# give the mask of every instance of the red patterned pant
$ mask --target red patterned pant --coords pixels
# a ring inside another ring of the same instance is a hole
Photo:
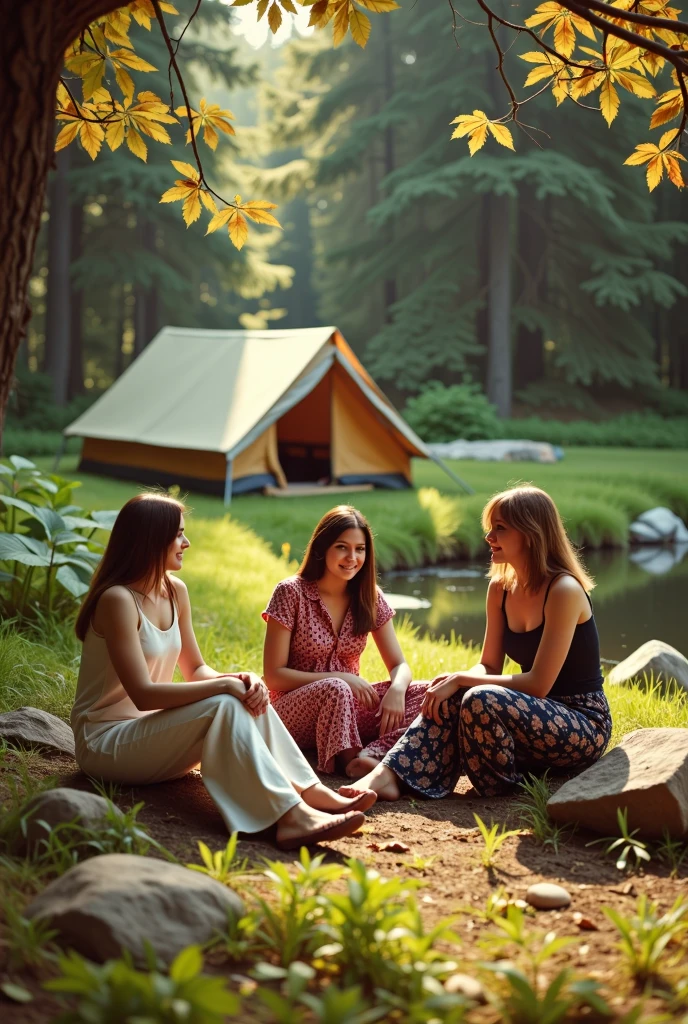
[[[403,734],[412,721],[419,715],[428,682],[411,683],[407,691],[403,727],[379,737],[380,720],[375,711],[362,707],[356,700],[350,687],[344,680],[334,676],[302,686],[273,698],[273,707],[302,751],[317,748],[317,766],[320,771],[330,773],[335,771],[335,757],[341,752],[352,749],[381,760]],[[372,684],[381,700],[391,684],[387,681]]]

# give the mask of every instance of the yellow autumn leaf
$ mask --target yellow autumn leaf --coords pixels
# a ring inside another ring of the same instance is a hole
[[[347,35],[349,24],[350,9],[354,5],[347,0],[344,1],[336,11],[334,19],[333,36],[333,45],[336,47],[340,45]]]
[[[181,174],[185,176],[185,178],[198,181],[199,175],[197,168],[193,167],[191,164],[176,160],[171,160],[173,167]]]
[[[147,147],[140,135],[133,127],[130,127],[126,135],[126,142],[128,147],[132,153],[143,161],[147,163]]]
[[[633,72],[625,71],[619,71],[614,74],[614,81],[628,91],[641,98],[653,98],[657,95],[653,84],[641,75]]]
[[[618,93],[614,87],[610,78],[607,78],[603,84],[600,91],[600,108],[603,116],[610,127],[617,114],[620,104]]]
[[[242,248],[248,237],[248,224],[244,216],[238,210],[233,210],[228,222],[228,231],[230,239],[238,250]]]
[[[665,92],[658,98],[656,108],[652,115],[650,122],[650,129],[658,127],[677,117],[683,110],[683,102],[680,88]]]
[[[571,57],[576,43],[576,33],[569,13],[565,12],[557,21],[554,32],[554,45],[556,50],[565,57]]]
[[[279,221],[268,211],[276,208],[276,204],[261,200],[243,203],[240,208],[243,214],[255,222],[266,225],[280,227]]]
[[[212,150],[216,149],[219,139],[218,130],[228,135],[234,135],[235,131],[229,120],[235,118],[231,111],[221,109],[219,104],[208,104],[205,98],[201,98],[198,111],[191,109],[191,123],[194,135],[199,136],[202,129],[204,141]],[[188,112],[185,106],[180,106],[174,111],[177,115],[188,118]],[[186,136],[187,143],[191,142],[191,130],[188,130]]]
[[[199,190],[195,189],[190,191],[182,206],[182,215],[187,227],[198,219],[201,213],[201,203],[199,197]]]
[[[659,153],[659,147],[653,143],[643,143],[636,146],[634,153],[629,156],[624,162],[625,165],[637,166],[647,163],[651,158]]]
[[[673,128],[663,133],[659,141],[659,149],[664,150],[671,146],[679,141],[681,133],[679,128]]]
[[[682,175],[681,169],[679,164],[675,157],[668,154],[664,156],[664,162],[667,172],[669,178],[674,185],[679,188],[683,188],[685,185]]]
[[[487,137],[487,122],[484,123],[475,128],[469,136],[468,143],[470,156],[473,156],[477,151],[483,147]]]
[[[660,153],[658,155],[651,158],[648,164],[646,174],[649,191],[653,191],[660,182],[663,175],[664,164]]]
[[[399,8],[399,4],[394,0],[356,0],[359,4],[374,13],[385,13]]]
[[[490,132],[497,142],[509,149],[514,150],[513,138],[510,130],[505,125],[489,121],[487,123]]]
[[[80,129],[80,125],[79,120],[71,123],[64,125],[59,132],[56,138],[54,150],[59,151],[69,145],[77,136]]]
[[[206,234],[213,233],[221,227],[226,225],[233,211],[233,207],[228,207],[216,213],[210,221],[207,227]]]
[[[352,6],[350,14],[350,29],[353,40],[360,48],[365,48],[371,32],[371,23],[366,14]]]
[[[278,4],[273,0],[273,1],[268,10],[268,22],[270,30],[274,35],[278,30],[282,23],[282,11]]]

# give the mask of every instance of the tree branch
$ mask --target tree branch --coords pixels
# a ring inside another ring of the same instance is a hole
[[[561,6],[582,17],[592,25],[602,31],[628,42],[633,45],[662,57],[676,68],[680,74],[688,74],[688,54],[681,56],[686,51],[677,51],[666,45],[638,34],[594,13],[589,7],[585,6],[586,0],[559,0]]]
[[[670,19],[641,14],[636,12],[613,7],[602,0],[577,0],[581,6],[588,7],[595,11],[605,14],[617,20],[635,23],[652,28],[666,29],[681,34],[688,34],[688,23]]]

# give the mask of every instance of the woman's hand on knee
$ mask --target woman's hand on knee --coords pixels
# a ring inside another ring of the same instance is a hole
[[[370,710],[376,709],[380,703],[380,698],[373,686],[366,680],[354,674],[348,673],[343,673],[338,677],[343,679],[349,686],[355,699],[364,707]]]
[[[266,711],[269,705],[269,692],[262,678],[254,673],[247,672],[243,673],[237,673],[236,678],[241,681],[244,690],[238,695],[243,704],[253,717],[258,717]]]
[[[442,716],[446,717],[446,709],[442,705],[461,688],[462,684],[459,673],[439,676],[435,677],[426,692],[420,714],[427,718],[432,718],[438,725],[442,725]]]

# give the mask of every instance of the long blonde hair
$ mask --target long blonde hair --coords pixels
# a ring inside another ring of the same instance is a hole
[[[594,581],[587,572],[567,535],[559,512],[553,500],[545,491],[530,485],[522,485],[508,489],[493,496],[484,507],[482,515],[482,526],[486,533],[492,528],[493,517],[497,514],[510,526],[524,534],[528,547],[527,579],[520,581],[525,590],[535,592],[549,579],[560,573],[567,573],[574,577],[587,593],[595,587]],[[492,563],[487,577],[500,581],[506,590],[513,590],[517,580],[514,568],[507,563],[497,564]]]

